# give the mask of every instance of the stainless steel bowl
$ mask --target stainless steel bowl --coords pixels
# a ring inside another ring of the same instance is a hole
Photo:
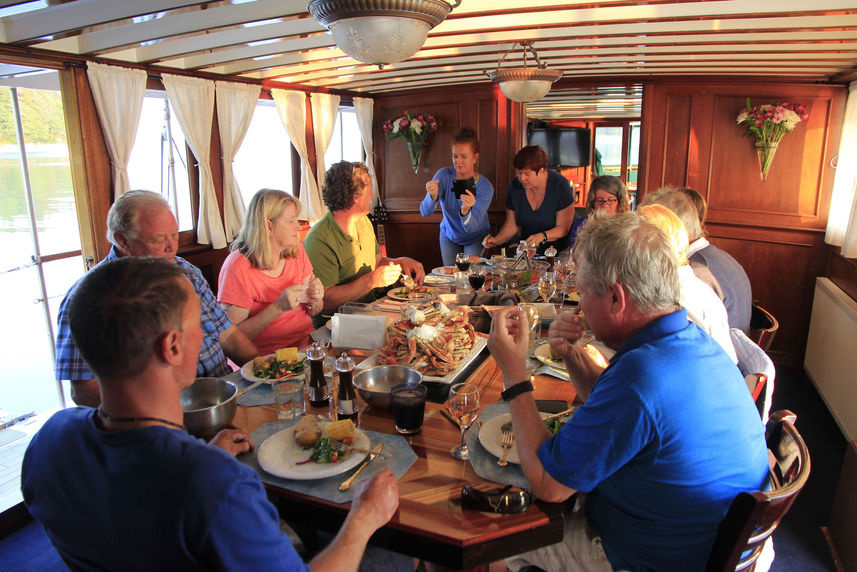
[[[363,371],[355,375],[354,384],[363,400],[372,407],[389,410],[391,406],[391,388],[400,384],[419,384],[423,376],[416,370],[400,365],[384,365],[374,367]]]
[[[184,424],[189,433],[196,436],[211,436],[231,423],[236,412],[237,403],[235,397],[238,388],[231,382],[217,378],[197,378],[192,385],[182,390],[180,394],[180,400],[184,413]]]

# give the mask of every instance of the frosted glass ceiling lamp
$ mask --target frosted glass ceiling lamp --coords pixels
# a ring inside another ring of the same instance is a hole
[[[550,70],[546,68],[546,64],[541,63],[538,55],[531,42],[518,42],[502,56],[495,71],[491,72],[486,72],[494,83],[498,83],[505,96],[511,100],[523,103],[533,102],[542,98],[550,91],[552,84],[560,78],[563,73],[559,70]],[[501,69],[502,64],[505,59],[519,44],[523,50],[523,66]],[[527,51],[532,53],[536,61],[536,67],[527,67]]]
[[[330,30],[337,46],[351,57],[360,61],[381,66],[402,61],[419,51],[426,39],[428,31],[442,22],[452,9],[460,5],[461,0],[455,0],[452,4],[443,0],[311,0],[307,5],[307,9],[318,22]]]

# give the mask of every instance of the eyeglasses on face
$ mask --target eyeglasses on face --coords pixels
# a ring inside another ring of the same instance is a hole
[[[618,199],[614,197],[610,197],[612,198],[604,199],[595,199],[594,204],[597,206],[603,206],[606,204],[610,205],[614,205],[618,203]]]

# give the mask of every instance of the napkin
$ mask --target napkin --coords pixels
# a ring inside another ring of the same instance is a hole
[[[385,345],[386,325],[386,320],[385,316],[355,315],[337,314],[332,316],[332,343],[334,347],[342,348],[377,349]]]

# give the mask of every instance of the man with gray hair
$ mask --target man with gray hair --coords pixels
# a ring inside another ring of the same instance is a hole
[[[704,198],[695,190],[688,188],[665,187],[645,196],[640,206],[648,204],[661,204],[674,212],[685,226],[689,237],[688,262],[697,277],[713,288],[723,302],[726,309],[730,328],[738,328],[747,333],[749,329],[752,310],[752,291],[749,279],[743,268],[731,255],[711,244],[704,236],[702,224],[707,210]]]
[[[503,374],[503,398],[509,405],[522,468],[537,497],[562,503],[578,491],[588,493],[566,519],[565,541],[506,560],[513,571],[532,564],[546,570],[703,569],[718,529],[734,497],[742,491],[759,491],[765,485],[768,469],[764,429],[740,372],[713,339],[688,320],[686,311],[679,306],[679,285],[674,252],[665,234],[636,213],[624,213],[591,220],[580,232],[574,250],[581,309],[593,334],[616,352],[603,372],[593,367],[578,341],[583,334],[582,315],[567,310],[555,319],[549,330],[551,350],[563,358],[583,404],[554,437],[550,434],[537,411],[526,366],[528,327],[526,316],[517,307],[499,311],[493,318],[488,345]]]
[[[176,255],[178,244],[178,225],[169,205],[161,195],[150,191],[132,190],[116,199],[108,212],[107,221],[107,238],[113,245],[109,254],[100,264],[126,256],[154,256],[175,263],[184,270],[192,284],[202,306],[203,343],[199,354],[197,376],[221,376],[231,371],[226,359],[228,357],[238,364],[243,364],[258,355],[256,347],[243,332],[233,325],[217,303],[208,283],[196,267]],[[68,304],[80,281],[78,281],[68,291],[59,308],[56,353],[55,375],[57,380],[69,380],[71,384],[71,397],[77,405],[97,406],[100,402],[99,388],[93,372],[82,357],[70,332],[68,321]]]

